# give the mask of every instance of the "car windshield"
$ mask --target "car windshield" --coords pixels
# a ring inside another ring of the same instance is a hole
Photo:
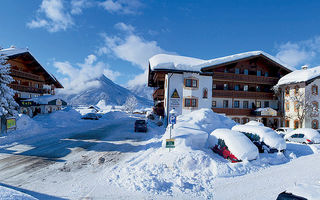
[[[143,120],[138,120],[134,123],[139,124],[145,124],[145,121]]]

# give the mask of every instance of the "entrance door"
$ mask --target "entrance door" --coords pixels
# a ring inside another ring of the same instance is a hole
[[[263,126],[267,126],[267,118],[262,118],[262,123],[265,125]]]

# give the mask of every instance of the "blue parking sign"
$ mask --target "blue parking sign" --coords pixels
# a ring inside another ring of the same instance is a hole
[[[176,116],[172,115],[171,115],[169,119],[170,124],[176,124]]]

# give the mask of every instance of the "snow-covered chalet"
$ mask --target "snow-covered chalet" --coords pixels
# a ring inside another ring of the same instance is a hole
[[[269,127],[278,127],[284,125],[283,114],[280,109],[281,104],[271,88],[278,83],[280,78],[291,72],[292,68],[288,67],[272,56],[262,51],[252,51],[214,59],[210,60],[205,60],[175,55],[159,54],[149,58],[148,86],[154,88],[153,98],[154,100],[154,112],[159,115],[167,116],[169,111],[174,108],[178,114],[184,114],[202,108],[211,108],[215,112],[224,114],[239,123],[245,123],[251,120],[257,120],[262,122]]]
[[[28,49],[11,47],[6,49],[0,49],[0,55],[7,58],[7,63],[11,65],[10,74],[15,81],[8,85],[16,91],[14,98],[20,106],[20,112],[24,111],[30,115],[36,111],[39,113],[47,113],[43,110],[35,103],[30,101],[25,100],[30,99],[39,98],[44,95],[55,95],[55,88],[64,88],[61,84],[52,74],[48,73],[44,67],[38,62]],[[48,112],[53,109],[57,109],[61,105],[52,105],[54,108],[48,107]]]
[[[284,124],[285,127],[296,128],[310,128],[319,129],[319,120],[320,122],[319,110],[320,98],[319,100],[320,74],[320,66],[312,68],[308,68],[307,66],[302,66],[302,69],[294,71],[281,78],[276,86],[277,93],[282,104],[281,107],[283,110],[285,123]]]

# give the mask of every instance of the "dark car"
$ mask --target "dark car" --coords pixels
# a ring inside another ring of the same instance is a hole
[[[87,119],[94,120],[98,120],[99,118],[97,114],[93,113],[88,113],[84,115],[81,119]]]
[[[306,198],[299,196],[293,194],[288,192],[283,192],[279,194],[276,200],[307,200]]]
[[[147,124],[145,120],[137,120],[135,121],[134,130],[136,132],[147,132]]]

